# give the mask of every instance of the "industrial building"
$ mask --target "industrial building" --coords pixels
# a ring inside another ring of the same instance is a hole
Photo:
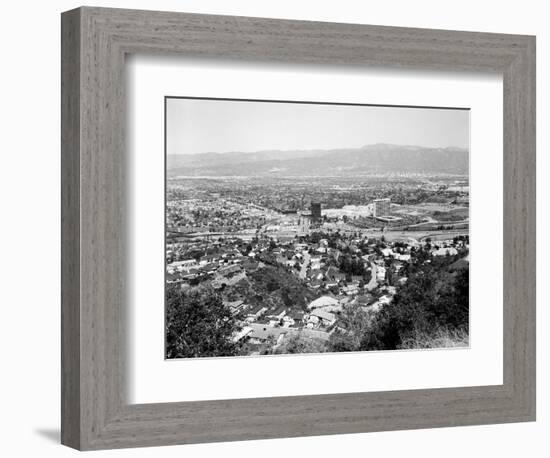
[[[390,215],[391,211],[391,203],[389,198],[385,198],[383,199],[376,199],[373,201],[374,209],[373,216],[376,217],[381,217]]]

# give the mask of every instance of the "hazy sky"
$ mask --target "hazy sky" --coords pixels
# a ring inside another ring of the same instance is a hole
[[[454,146],[469,148],[469,111],[463,110],[335,105],[186,99],[169,98],[167,102],[167,154],[194,154],[208,152],[227,152],[231,151],[250,152],[263,150],[326,149],[360,146],[377,143],[388,143],[436,147]]]

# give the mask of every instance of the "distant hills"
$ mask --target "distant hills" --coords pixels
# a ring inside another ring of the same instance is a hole
[[[346,176],[397,173],[435,173],[468,174],[468,150],[454,147],[440,148],[431,148],[416,146],[384,144],[376,144],[355,148],[348,148],[325,150],[274,150],[245,153],[241,152],[207,153],[188,155],[167,155],[167,172],[169,177],[180,176],[332,176],[337,175]]]

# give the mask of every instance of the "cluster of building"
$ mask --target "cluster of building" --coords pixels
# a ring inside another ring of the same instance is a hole
[[[235,340],[245,339],[252,348],[275,347],[297,333],[324,341],[328,340],[336,328],[339,315],[345,307],[359,307],[370,313],[375,313],[392,300],[398,286],[407,282],[407,277],[402,272],[415,250],[429,242],[418,242],[411,240],[407,242],[383,243],[379,239],[357,238],[342,235],[314,240],[310,236],[300,241],[280,243],[266,237],[260,237],[246,246],[236,238],[218,242],[220,250],[213,254],[167,263],[167,283],[175,283],[185,288],[207,281],[216,289],[226,292],[248,282],[249,276],[269,264],[283,269],[299,279],[307,290],[317,296],[302,309],[280,304],[270,307],[262,303],[250,303],[247,296],[224,301],[224,305],[242,319],[242,330],[234,336]],[[465,240],[447,240],[430,244],[430,251],[433,256],[454,255],[468,246]],[[344,257],[355,264],[357,273],[345,268]]]
[[[166,283],[186,289],[206,282],[222,294],[225,306],[241,321],[241,329],[233,338],[237,341],[246,341],[252,352],[281,345],[290,337],[297,335],[326,342],[338,326],[339,316],[346,307],[357,307],[372,315],[391,302],[399,286],[407,282],[406,268],[419,248],[428,249],[432,256],[455,256],[468,250],[468,237],[457,237],[455,232],[440,236],[433,243],[429,237],[400,236],[384,240],[392,234],[378,229],[405,218],[403,214],[395,215],[395,205],[386,197],[372,199],[368,204],[346,205],[333,209],[324,209],[319,201],[311,200],[306,211],[301,203],[283,211],[264,206],[259,202],[239,196],[203,192],[187,198],[175,194],[167,203]],[[297,279],[310,300],[300,307],[274,302],[253,300],[254,292],[246,289],[255,273],[267,267],[280,269]],[[358,230],[358,226],[345,222],[348,217],[366,218],[375,229]],[[372,230],[379,230],[374,237]]]

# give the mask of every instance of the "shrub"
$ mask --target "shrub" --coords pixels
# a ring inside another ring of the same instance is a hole
[[[184,292],[180,288],[172,286],[167,289],[166,298],[166,358],[200,357],[209,356],[229,356],[238,354],[240,346],[232,341],[232,334],[240,329],[237,320],[223,304],[221,297],[209,286],[200,286]]]
[[[410,335],[403,340],[400,346],[401,349],[422,349],[439,348],[462,347],[467,347],[469,344],[469,335],[467,329],[451,329],[440,328],[430,335],[424,332],[416,332]]]
[[[395,349],[407,345],[418,340],[418,336],[423,336],[427,339],[437,341],[437,336],[444,330],[452,335],[456,333],[468,333],[469,321],[469,269],[462,269],[455,273],[451,273],[445,264],[451,262],[443,257],[442,261],[433,259],[431,263],[424,263],[413,268],[407,283],[400,288],[390,304],[384,306],[376,317],[368,334],[364,336],[362,343],[362,349]]]

